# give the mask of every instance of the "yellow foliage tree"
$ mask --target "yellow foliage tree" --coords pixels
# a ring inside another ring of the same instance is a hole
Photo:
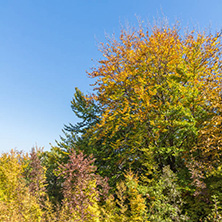
[[[12,150],[10,153],[5,153],[1,155],[0,160],[0,221],[10,222],[13,221],[19,221],[23,222],[27,221],[42,221],[43,212],[39,204],[37,199],[33,196],[31,194],[26,186],[24,179],[22,175],[24,171],[23,159],[28,157],[17,152]]]
[[[87,100],[97,104],[101,112],[98,123],[89,129],[87,134],[91,135],[90,145],[103,147],[97,152],[104,153],[103,160],[106,160],[106,164],[110,164],[112,171],[110,175],[116,174],[121,176],[123,171],[131,166],[133,170],[143,173],[151,173],[156,169],[162,170],[167,164],[175,172],[185,168],[187,161],[195,159],[201,167],[208,171],[220,160],[222,145],[222,119],[221,115],[222,105],[222,98],[221,91],[222,83],[221,48],[220,33],[212,34],[199,33],[192,31],[182,35],[180,31],[176,26],[172,28],[167,26],[159,27],[155,26],[150,32],[141,28],[138,32],[135,31],[131,33],[123,31],[118,42],[115,38],[104,45],[102,51],[105,58],[99,62],[99,67],[90,72],[89,76],[96,79],[94,88],[95,94],[86,96]]]

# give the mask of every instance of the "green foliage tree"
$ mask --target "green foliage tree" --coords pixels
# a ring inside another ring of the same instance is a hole
[[[219,205],[220,205],[220,204],[217,197],[214,195],[212,196],[213,202],[213,207],[211,213],[203,220],[206,222],[210,221],[211,222],[220,222],[222,221],[221,208]]]
[[[54,146],[56,147],[52,147],[50,151],[46,151],[41,154],[42,156],[42,165],[45,167],[46,171],[46,177],[47,185],[46,187],[47,193],[51,203],[53,204],[54,208],[57,208],[61,203],[63,198],[62,187],[63,179],[58,177],[56,171],[58,168],[60,164],[64,164],[67,163],[69,153],[63,149],[63,150],[58,147]]]
[[[149,220],[152,221],[164,221],[168,222],[175,221],[189,221],[189,217],[188,217],[182,213],[183,207],[183,203],[184,205],[181,195],[180,188],[178,184],[178,180],[176,176],[172,171],[169,166],[167,166],[163,168],[163,172],[159,179],[154,186],[150,187],[150,199],[149,209],[150,207],[149,214]]]

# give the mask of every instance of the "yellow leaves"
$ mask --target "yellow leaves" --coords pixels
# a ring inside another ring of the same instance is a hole
[[[42,215],[43,217],[43,212],[40,206],[36,197],[31,194],[28,188],[25,183],[25,178],[23,177],[24,169],[23,163],[27,157],[25,155],[23,160],[23,155],[13,150],[9,153],[2,154],[0,158],[0,221],[41,221]]]
[[[215,156],[220,154],[219,147],[221,143],[221,120],[215,118],[222,111],[221,90],[222,77],[221,56],[221,45],[218,34],[214,36],[192,31],[183,36],[180,31],[176,28],[163,27],[163,28],[154,27],[151,34],[141,29],[137,32],[130,33],[123,31],[119,43],[117,40],[110,42],[105,51],[106,57],[98,68],[91,73],[91,77],[97,77],[96,95],[93,99],[100,105],[101,111],[101,121],[92,129],[96,132],[93,139],[103,138],[103,143],[112,140],[112,148],[118,150],[124,145],[133,148],[142,141],[149,141],[146,143],[157,144],[178,143],[177,148],[184,145],[185,149],[193,150],[195,153],[197,149],[191,145],[197,139],[196,147],[200,147],[201,153],[210,156],[215,154]],[[215,135],[210,138],[209,135]]]
[[[115,195],[117,198],[115,199],[113,195],[110,195],[108,199],[107,199],[103,209],[102,210],[104,216],[103,217],[103,221],[110,222],[116,221],[127,222],[133,221],[138,222],[142,222],[147,221],[146,216],[147,208],[145,199],[141,193],[140,194],[139,189],[138,178],[130,171],[125,174],[125,180],[118,183]]]

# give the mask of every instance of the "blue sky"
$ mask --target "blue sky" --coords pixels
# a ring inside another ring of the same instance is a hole
[[[170,23],[174,23],[178,19],[183,27],[197,27],[202,30],[211,27],[212,31],[222,29],[222,0],[188,0],[184,1],[174,0],[77,0],[40,0],[36,1],[12,0],[10,1],[0,1],[0,128],[0,152],[7,152],[12,148],[28,151],[34,146],[45,147],[45,151],[50,149],[50,143],[55,144],[55,139],[59,139],[64,125],[70,122],[74,124],[77,120],[71,110],[70,103],[76,86],[85,93],[91,90],[89,84],[94,81],[87,77],[86,71],[96,64],[92,59],[97,60],[103,57],[98,50],[98,42],[105,42],[105,35],[114,33],[118,36],[121,26],[127,23],[133,26],[137,24],[137,17],[141,18],[144,22],[148,21],[152,22],[154,18],[161,18],[163,14],[167,17]]]

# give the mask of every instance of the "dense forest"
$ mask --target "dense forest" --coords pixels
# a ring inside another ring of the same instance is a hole
[[[66,124],[63,130],[64,134],[51,151],[45,151],[39,148],[34,148],[28,154],[14,150],[8,153],[3,153],[0,158],[0,221],[9,222],[23,221],[104,222],[137,222],[222,221],[222,82],[221,33],[211,33],[183,30],[179,26],[158,25],[151,28],[139,27],[138,29],[122,30],[119,38],[109,38],[100,48],[104,58],[99,61],[97,66],[88,73],[89,77],[94,79],[93,92],[85,95],[77,87],[70,107],[79,119],[78,124]]]

